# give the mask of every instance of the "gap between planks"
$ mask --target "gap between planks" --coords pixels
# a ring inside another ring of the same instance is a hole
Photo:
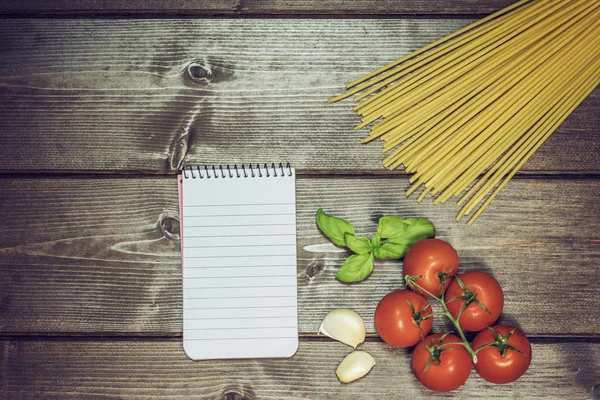
[[[82,170],[0,170],[0,179],[6,178],[11,179],[16,177],[23,178],[38,178],[42,179],[61,178],[70,178],[91,179],[100,178],[104,179],[113,177],[121,179],[126,178],[136,179],[151,178],[171,178],[180,172],[176,170]],[[296,175],[299,179],[306,178],[317,178],[321,179],[334,178],[357,178],[370,177],[384,179],[399,177],[407,178],[411,175],[402,171],[376,170],[314,170],[302,169],[296,171]],[[520,172],[512,179],[554,179],[587,180],[600,179],[600,171],[591,171],[584,173],[579,172],[557,171],[549,171]]]
[[[93,19],[196,19],[200,18],[213,19],[339,19],[473,19],[480,19],[492,14],[479,12],[469,13],[462,12],[458,13],[442,12],[437,13],[429,12],[391,12],[335,10],[300,11],[292,10],[232,10],[228,11],[210,10],[119,10],[115,11],[111,10],[92,9],[84,11],[73,10],[57,11],[6,11],[0,10],[0,19],[74,19],[78,18]]]
[[[158,341],[177,342],[182,340],[182,332],[163,333],[147,332],[98,333],[86,332],[62,332],[54,333],[24,332],[7,335],[0,336],[0,341]],[[600,343],[600,335],[565,334],[563,335],[528,335],[528,339],[533,343]],[[323,335],[318,335],[315,333],[305,333],[299,333],[300,340],[307,342],[327,342],[333,340]],[[368,333],[365,342],[377,343],[384,342],[376,333]],[[467,338],[471,341],[476,334],[470,333],[466,333]]]

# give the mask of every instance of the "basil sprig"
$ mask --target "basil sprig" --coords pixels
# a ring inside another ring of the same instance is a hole
[[[355,231],[352,225],[343,219],[331,216],[319,209],[316,214],[316,222],[319,229],[336,245],[346,247],[355,253],[346,260],[335,277],[342,282],[356,282],[361,281],[371,274],[374,266],[374,258],[385,259],[398,259],[404,257],[412,245],[419,241],[435,235],[435,228],[431,222],[423,218],[404,218],[397,216],[384,216],[379,219],[377,232],[370,241],[367,237],[355,236]]]

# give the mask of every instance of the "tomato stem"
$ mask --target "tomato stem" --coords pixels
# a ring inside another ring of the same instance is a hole
[[[487,347],[494,346],[496,345],[496,342],[492,342],[481,346],[475,350],[475,354],[476,354],[481,350]]]
[[[422,287],[418,284],[416,282],[416,278],[418,278],[422,276],[418,276],[406,275],[405,278],[406,286],[413,286],[417,288],[431,297],[437,299],[438,301],[441,300],[441,299]]]
[[[426,319],[433,318],[435,316],[442,315],[446,315],[446,313],[444,312],[437,312],[430,314],[423,318]]]
[[[505,356],[507,350],[512,350],[519,353],[524,354],[523,352],[516,348],[508,344],[508,339],[513,335],[517,328],[513,328],[506,336],[503,336],[491,327],[487,328],[493,333],[495,337],[495,341],[482,346],[476,351],[478,351],[485,347],[492,346],[496,347],[500,351],[501,357]]]
[[[462,342],[446,342],[440,345],[440,347],[446,346],[449,345],[463,345],[464,347],[464,342],[460,341]]]
[[[471,347],[457,319],[456,319],[452,316],[445,303],[440,301],[444,310],[446,317],[452,322],[456,329],[459,335],[463,341],[466,348],[469,352],[473,358],[475,363],[476,358],[476,354]]]
[[[406,282],[410,282],[411,285],[426,293],[436,300],[441,304],[444,311],[436,314],[442,314],[446,316],[452,323],[456,329],[459,335],[462,340],[462,344],[467,350],[470,354],[475,364],[477,363],[477,352],[473,350],[468,341],[459,323],[458,318],[454,318],[447,307],[444,300],[445,294],[443,290],[440,297],[435,296],[415,282],[414,277],[407,275],[405,278]]]

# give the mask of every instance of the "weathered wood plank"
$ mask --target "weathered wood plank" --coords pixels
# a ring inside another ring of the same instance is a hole
[[[308,0],[244,0],[242,10],[255,13],[297,13],[354,14],[381,14],[385,15],[402,14],[485,14],[494,12],[511,4],[515,1],[507,0],[483,1],[473,2],[466,0],[439,0],[431,1],[407,0],[400,1],[386,0],[328,0],[324,1]]]
[[[392,214],[427,217],[436,225],[439,237],[453,243],[461,257],[463,270],[483,269],[495,275],[504,288],[506,299],[503,321],[518,323],[531,336],[598,336],[597,321],[600,308],[599,269],[600,254],[599,203],[600,187],[597,180],[521,179],[513,181],[473,228],[454,222],[454,205],[435,206],[404,199],[406,180],[379,177],[327,179],[304,177],[297,181],[298,267],[300,330],[306,334],[314,334],[326,312],[335,307],[354,307],[364,318],[370,332],[374,331],[372,317],[377,302],[386,293],[402,285],[400,261],[378,262],[371,277],[358,285],[343,285],[333,278],[348,253],[329,244],[314,225],[314,213],[320,207],[352,222],[360,234],[373,234],[380,215]],[[181,282],[179,240],[169,238],[177,234],[177,224],[169,219],[178,216],[175,177],[130,179],[120,178],[36,178],[0,180],[0,218],[4,223],[0,244],[0,334],[71,333],[95,333],[181,334]]]
[[[0,26],[0,132],[0,171],[36,170],[172,170],[182,163],[221,162],[232,163],[285,160],[304,170],[384,171],[379,144],[360,145],[359,140],[365,134],[352,130],[357,121],[349,101],[329,105],[325,98],[342,91],[344,83],[463,26],[469,21],[461,19],[306,20],[213,19],[209,20],[75,20],[5,19]],[[523,171],[600,172],[600,143],[597,139],[600,127],[600,93],[597,89],[525,166]]]
[[[5,384],[2,391],[11,399],[59,398],[64,399],[169,398],[224,399],[318,399],[429,398],[446,398],[447,394],[437,393],[424,388],[411,376],[409,351],[391,348],[383,343],[365,343],[359,347],[374,356],[376,364],[370,374],[358,381],[345,385],[338,382],[334,372],[340,360],[350,352],[350,348],[341,344],[327,341],[317,342],[303,340],[295,356],[290,359],[248,360],[233,360],[194,362],[187,359],[178,341],[141,341],[30,341],[0,342],[0,368]],[[526,399],[588,399],[590,390],[598,381],[600,374],[600,343],[559,343],[555,344],[532,344],[533,361],[529,370],[517,382],[500,386],[489,384],[479,378],[474,370],[465,385],[452,394],[461,398],[484,399],[521,398]]]
[[[4,0],[0,5],[0,14],[45,14],[49,13],[64,14],[74,14],[78,15],[86,14],[121,13],[157,14],[180,13],[202,14],[212,15],[218,12],[233,12],[240,9],[240,0],[171,0],[167,1],[155,0],[139,0],[135,1],[121,0],[87,0],[74,2],[67,0],[59,0],[48,2],[39,2],[27,0],[23,1],[15,0]]]
[[[259,13],[276,15],[295,14],[328,14],[332,15],[349,14],[380,14],[384,15],[397,14],[476,14],[492,12],[511,4],[512,0],[489,0],[474,2],[466,0],[437,0],[428,2],[415,0],[394,1],[390,0],[379,1],[369,0],[328,0],[324,1],[314,0],[291,1],[287,0],[239,0],[235,1],[187,0],[164,1],[148,0],[127,1],[123,0],[86,0],[75,2],[60,0],[42,3],[29,0],[4,0],[0,6],[0,14],[41,14],[54,13],[66,15],[71,14],[93,13],[162,14],[168,13],[189,14],[198,16],[220,14],[242,15]]]

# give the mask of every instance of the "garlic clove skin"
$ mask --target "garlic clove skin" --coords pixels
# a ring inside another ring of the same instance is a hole
[[[338,308],[331,311],[324,317],[319,329],[318,334],[323,334],[331,338],[339,341],[354,348],[356,348],[359,344],[364,342],[366,335],[366,328],[363,319],[354,310]]]
[[[362,351],[354,351],[345,357],[341,362],[336,370],[336,374],[339,380],[343,383],[348,383],[358,379],[368,374],[375,364],[375,360],[369,353]]]

